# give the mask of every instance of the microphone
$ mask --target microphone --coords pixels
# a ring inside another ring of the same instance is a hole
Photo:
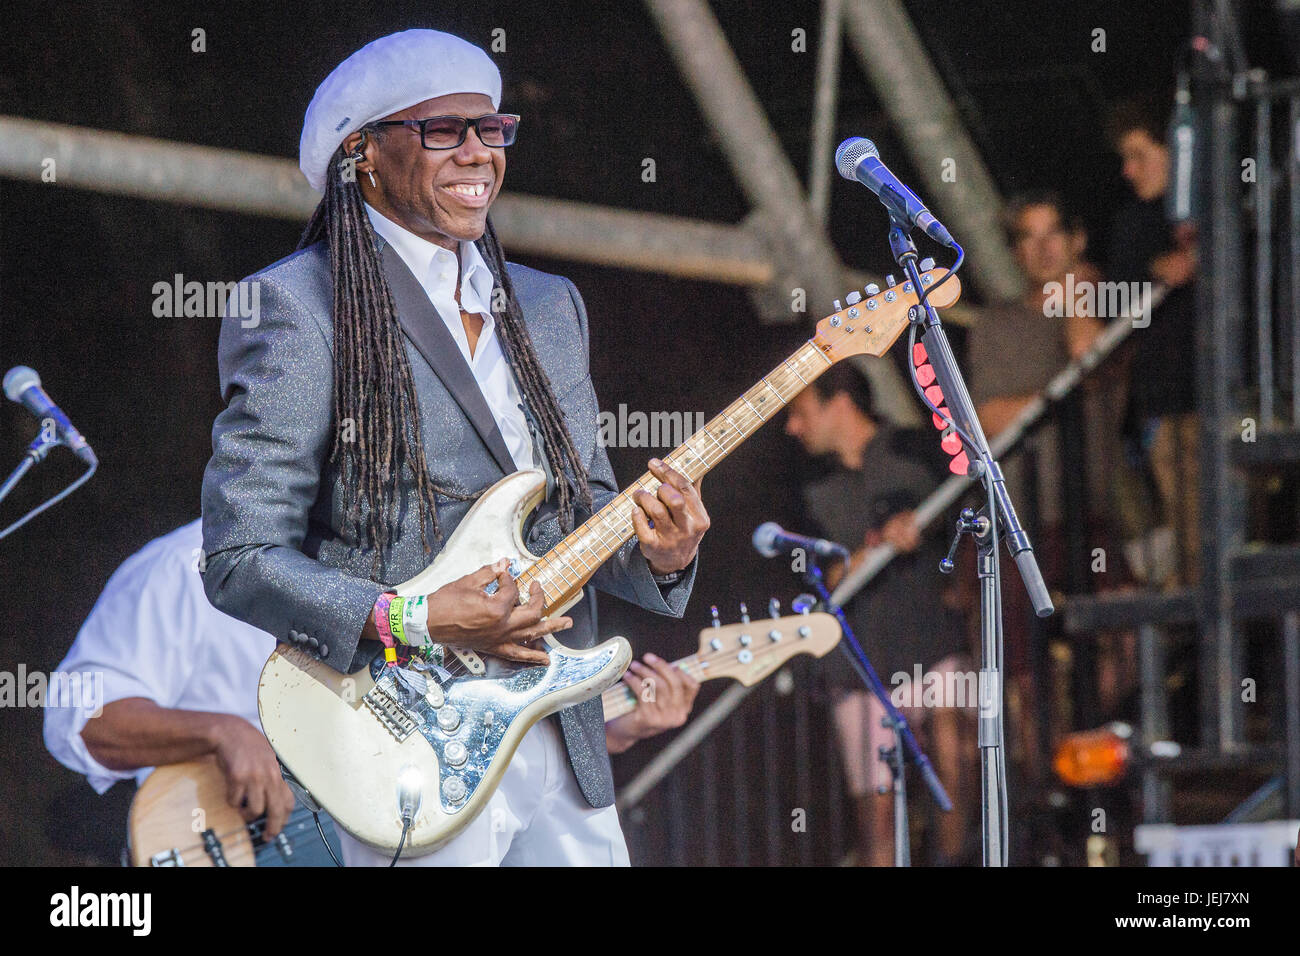
[[[93,465],[98,460],[84,438],[42,388],[39,376],[33,369],[25,366],[15,366],[6,373],[3,382],[4,392],[9,399],[24,406],[39,420],[51,419],[54,423],[59,440],[88,465]]]
[[[934,241],[949,247],[956,247],[955,242],[949,232],[928,210],[916,195],[898,180],[879,158],[879,151],[871,141],[860,137],[852,137],[843,141],[836,150],[836,167],[843,178],[859,182],[866,186],[878,197],[894,218],[919,228]]]
[[[797,549],[802,549],[823,558],[834,557],[848,561],[849,551],[838,543],[824,539],[809,537],[784,531],[776,522],[766,522],[758,527],[752,535],[752,544],[762,556],[770,558]]]

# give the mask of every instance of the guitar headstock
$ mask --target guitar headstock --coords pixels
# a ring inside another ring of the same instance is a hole
[[[813,342],[834,361],[856,354],[885,355],[909,323],[908,311],[919,302],[919,295],[909,280],[891,286],[883,291],[873,284],[866,286],[866,298],[856,291],[846,296],[847,306],[819,321]],[[953,304],[961,297],[960,278],[954,275],[937,288],[926,300],[936,308],[945,308]],[[933,268],[933,261],[926,259],[921,264],[921,279],[923,288],[934,288],[950,270]]]
[[[730,677],[747,686],[758,683],[797,654],[805,653],[820,657],[830,651],[840,640],[841,628],[837,619],[828,613],[817,612],[773,618],[758,618],[733,624],[706,627],[700,633],[698,659],[707,678]]]

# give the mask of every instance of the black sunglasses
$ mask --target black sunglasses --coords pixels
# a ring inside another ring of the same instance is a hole
[[[369,124],[374,127],[393,126],[418,127],[421,134],[422,146],[426,149],[436,150],[457,148],[464,142],[470,127],[474,127],[481,142],[487,147],[503,147],[511,145],[515,139],[521,115],[496,113],[470,118],[456,115],[438,116],[419,120],[379,121]]]

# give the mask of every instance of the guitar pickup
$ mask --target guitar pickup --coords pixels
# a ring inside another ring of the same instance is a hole
[[[393,735],[399,743],[403,741],[417,730],[415,721],[399,701],[378,684],[363,696],[363,702],[367,707]]]

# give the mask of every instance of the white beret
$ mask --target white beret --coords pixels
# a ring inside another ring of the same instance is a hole
[[[494,110],[498,109],[502,84],[498,68],[483,50],[454,35],[433,30],[415,29],[388,35],[368,43],[337,66],[318,87],[306,112],[300,143],[300,168],[313,188],[323,191],[331,157],[346,137],[367,124],[424,101],[451,93],[483,93],[491,99]]]

